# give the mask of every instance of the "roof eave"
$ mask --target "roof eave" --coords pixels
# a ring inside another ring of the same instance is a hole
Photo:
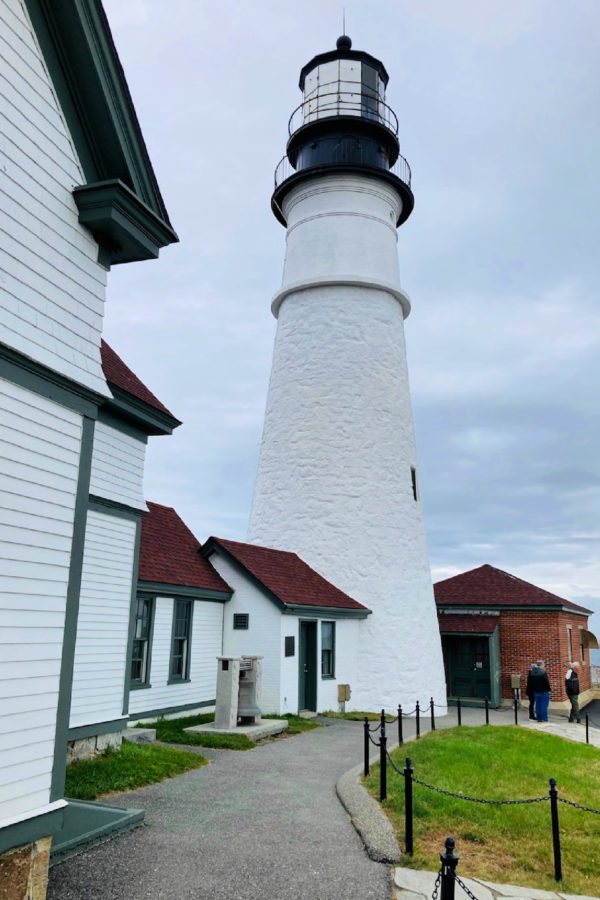
[[[285,604],[284,613],[289,615],[293,615],[323,618],[324,617],[336,619],[342,618],[363,619],[367,618],[373,611],[366,608],[361,609],[341,607],[325,606],[319,606],[307,604]]]
[[[53,0],[25,0],[30,17],[89,187],[111,180],[121,181],[140,204],[140,227],[136,232],[136,238],[152,220],[152,239],[146,247],[136,246],[137,256],[131,254],[130,248],[118,249],[107,234],[104,262],[125,262],[135,258],[149,258],[158,254],[158,248],[178,241],[164,204],[106,16],[99,0],[73,0],[67,3],[58,3]],[[132,239],[131,228],[122,230],[128,241]],[[98,228],[96,236],[100,243],[103,232]],[[150,215],[142,215],[144,207]]]
[[[509,610],[513,611],[518,610],[530,610],[565,612],[586,616],[592,615],[593,611],[581,607],[560,605],[542,604],[484,604],[440,602],[436,601],[436,605],[438,610],[448,609],[454,611],[458,609],[465,610]]]
[[[137,398],[128,392],[108,381],[109,387],[113,395],[112,399],[107,400],[105,405],[114,414],[134,424],[148,435],[169,435],[183,423],[172,415],[164,412]]]
[[[180,585],[163,582],[150,581],[139,579],[137,586],[138,591],[153,594],[159,594],[165,596],[176,596],[199,600],[213,601],[224,603],[230,599],[234,591],[222,591],[214,589],[203,588],[186,585]]]

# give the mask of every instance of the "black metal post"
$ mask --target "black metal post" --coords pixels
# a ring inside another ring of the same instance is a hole
[[[485,699],[485,719],[486,725],[489,725],[489,701],[487,697]]]
[[[515,689],[514,694],[514,724],[518,726],[518,707],[517,692]]]
[[[589,715],[587,712],[585,716],[586,736],[586,743],[589,744]]]
[[[370,771],[369,762],[370,749],[369,745],[370,741],[369,732],[369,720],[366,715],[364,718],[364,724],[363,728],[364,732],[364,776],[367,777]]]
[[[386,750],[387,740],[385,728],[385,715],[382,709],[382,714],[379,747],[380,745],[380,801],[384,801],[387,796],[387,757]]]
[[[458,721],[458,726],[462,726],[461,705],[461,701],[459,697],[458,696],[456,703],[457,707]]]
[[[553,778],[549,778],[549,790],[551,810],[552,837],[553,841],[554,865],[554,876],[556,881],[562,881],[562,869],[560,839],[558,812],[558,791],[556,787],[556,780]]]
[[[434,702],[433,697],[431,697],[430,700],[430,708],[431,726],[431,730],[434,731],[435,729],[435,723]]]
[[[420,709],[419,702],[417,699],[416,704],[416,739],[420,739]]]
[[[402,709],[401,705],[398,705],[398,740],[399,746],[403,746],[403,730],[402,713]]]
[[[454,853],[455,841],[450,835],[445,842],[445,853],[440,853],[441,869],[441,900],[454,900],[455,892],[455,871],[460,858]]]
[[[403,771],[405,788],[405,852],[412,856],[413,854],[413,782],[412,777],[414,771],[411,758],[406,757],[406,765]]]

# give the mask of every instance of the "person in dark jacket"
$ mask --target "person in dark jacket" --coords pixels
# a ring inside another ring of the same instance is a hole
[[[566,672],[565,681],[565,689],[571,704],[571,709],[569,717],[569,722],[580,724],[581,720],[579,705],[579,695],[580,691],[579,680],[579,663],[574,661]]]
[[[535,700],[533,688],[531,684],[533,665],[528,672],[525,692],[529,702],[529,720],[536,720],[535,709]]]
[[[543,660],[538,660],[531,670],[531,680],[530,685],[533,691],[535,700],[535,711],[537,720],[540,725],[548,722],[548,708],[551,689],[548,677]]]

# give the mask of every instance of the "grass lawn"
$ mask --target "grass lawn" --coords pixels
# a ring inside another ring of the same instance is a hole
[[[403,866],[437,871],[445,840],[450,834],[455,838],[459,875],[600,898],[600,816],[559,803],[563,880],[558,886],[554,879],[554,871],[549,801],[527,805],[495,806],[449,797],[414,784],[414,857],[403,856]],[[554,776],[561,798],[600,810],[600,750],[591,746],[568,741],[558,737],[512,726],[464,727],[435,731],[392,752],[392,759],[402,771],[407,756],[411,756],[415,778],[437,787],[476,798],[511,800],[548,796],[548,779]],[[388,799],[382,804],[395,827],[400,846],[404,847],[404,779],[388,765]],[[375,766],[365,784],[375,797],[379,796],[379,766]]]
[[[76,761],[67,767],[65,794],[69,798],[91,801],[108,794],[128,791],[167,779],[192,769],[204,766],[209,761],[197,754],[149,744],[136,744],[124,741],[120,750],[108,749],[100,756],[93,759]]]
[[[321,727],[320,723],[310,719],[291,714],[282,715],[269,714],[261,717],[265,719],[286,719],[288,722],[288,729],[280,735],[276,735],[275,738],[289,736],[308,731]]]
[[[158,741],[169,743],[178,743],[190,746],[200,746],[216,749],[247,750],[257,747],[257,742],[253,741],[243,734],[195,733],[188,733],[183,730],[190,727],[214,721],[214,713],[209,713],[172,719],[159,719],[154,722],[140,724],[139,727],[147,727],[156,728],[156,736]],[[264,719],[277,718],[288,720],[288,729],[280,736],[284,737],[315,729],[319,724],[295,715],[278,716],[274,715],[264,715]],[[278,735],[265,740],[278,739]]]
[[[217,749],[248,750],[258,745],[243,734],[210,734],[187,733],[182,729],[214,721],[214,713],[209,713],[170,719],[160,718],[153,722],[146,722],[139,727],[148,727],[156,729],[156,737],[159,742],[182,744],[190,746],[200,746]]]
[[[380,712],[353,711],[351,712],[339,712],[328,710],[319,714],[325,717],[343,719],[354,721],[359,721],[363,722],[366,716],[370,722],[380,721]],[[386,714],[386,721],[393,721],[394,717],[390,714]]]

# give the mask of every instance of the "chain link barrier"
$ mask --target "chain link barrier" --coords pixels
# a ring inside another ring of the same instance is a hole
[[[460,878],[458,875],[454,874],[454,879],[467,895],[471,900],[479,900],[476,897],[467,886]]]
[[[444,795],[471,802],[482,804],[500,806],[533,804],[548,801],[550,797],[546,796],[538,798],[533,798],[521,800],[494,800],[471,797],[463,794],[454,792],[431,785],[417,779],[413,776],[413,783],[417,784],[433,791]]]
[[[557,797],[558,802],[565,804],[574,808],[600,815],[600,810],[594,809],[577,803],[566,799],[561,797]]]
[[[431,900],[438,900],[439,890],[441,883],[442,872],[442,868],[440,868],[436,880],[433,891]]]
[[[480,798],[475,798],[459,793],[454,792],[431,785],[418,779],[413,775],[412,782],[435,792],[448,796],[467,801],[483,804],[499,806],[512,805],[525,805],[549,801],[549,796],[545,796],[538,798],[533,798],[521,800],[491,800]],[[404,778],[405,774],[403,770],[399,769],[391,757],[389,751],[386,751],[386,756],[388,761],[395,772]],[[564,800],[561,802],[570,802]]]

